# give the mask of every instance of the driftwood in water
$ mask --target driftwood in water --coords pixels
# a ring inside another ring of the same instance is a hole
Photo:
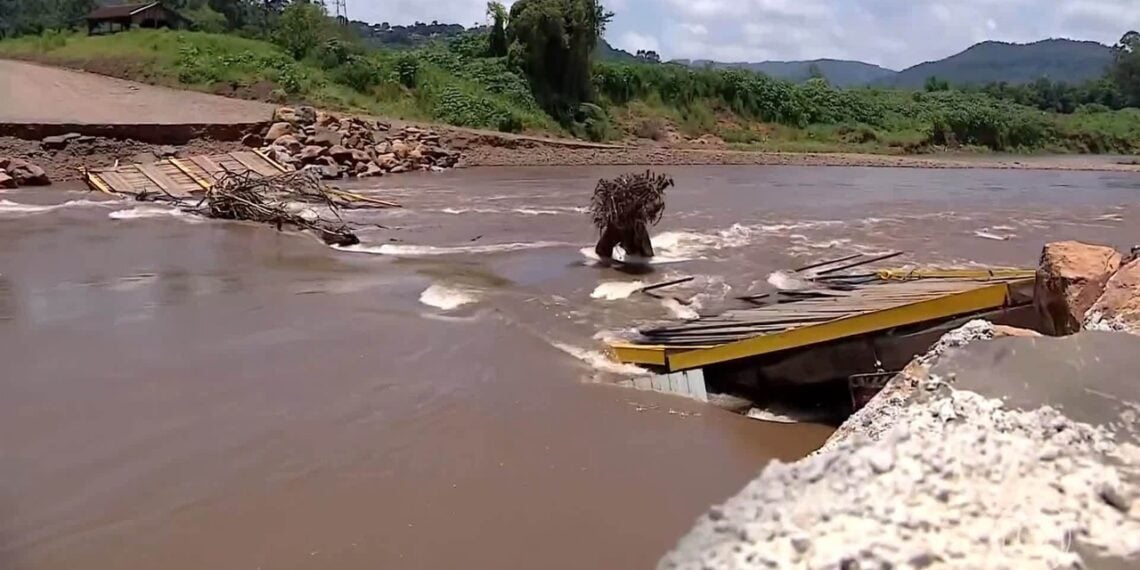
[[[664,211],[664,190],[675,184],[670,177],[647,171],[643,174],[624,174],[612,180],[603,179],[598,182],[591,200],[589,212],[593,222],[600,232],[600,238],[594,251],[603,259],[611,259],[614,247],[620,245],[629,258],[639,257],[648,258],[654,255],[648,228],[660,221]]]
[[[265,177],[252,172],[229,172],[218,175],[212,186],[200,197],[184,198],[166,194],[140,194],[135,197],[140,200],[169,202],[187,212],[215,219],[250,221],[268,224],[280,230],[287,228],[311,231],[329,245],[356,245],[360,241],[348,224],[343,221],[339,213],[342,208],[389,207],[390,203],[369,199],[329,188],[311,171],[303,170]],[[329,213],[318,213],[312,206],[323,209]]]

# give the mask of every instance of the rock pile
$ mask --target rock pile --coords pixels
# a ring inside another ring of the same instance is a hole
[[[409,126],[394,129],[390,123],[353,117],[343,117],[306,107],[276,109],[272,125],[263,133],[248,134],[242,141],[246,146],[260,149],[272,159],[289,168],[315,170],[324,179],[338,179],[345,176],[366,177],[415,171],[440,170],[453,167],[459,162],[460,152],[443,147],[436,132]]]
[[[0,157],[0,188],[15,188],[21,186],[41,186],[51,184],[50,180],[43,169],[25,160],[13,158]]]

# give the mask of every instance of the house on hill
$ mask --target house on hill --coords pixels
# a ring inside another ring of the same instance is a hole
[[[131,29],[135,27],[142,28],[168,28],[177,29],[183,27],[187,24],[187,20],[172,9],[166,7],[160,2],[127,4],[103,6],[90,13],[86,18],[89,34],[94,35],[114,33]]]

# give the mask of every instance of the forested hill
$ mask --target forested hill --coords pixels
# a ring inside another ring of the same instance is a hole
[[[741,68],[763,73],[772,77],[795,82],[802,82],[816,75],[824,77],[833,85],[840,87],[862,86],[876,81],[894,76],[898,72],[875,65],[857,61],[826,59],[805,61],[767,61],[755,63],[723,63],[704,60],[678,60],[677,63],[700,67],[708,65],[718,68]]]
[[[989,41],[977,44],[960,53],[942,60],[923,63],[904,70],[893,76],[876,80],[873,85],[920,89],[929,77],[936,77],[953,85],[979,85],[1002,82],[1013,84],[1025,84],[1044,77],[1056,82],[1079,83],[1102,76],[1113,57],[1111,48],[1096,42],[1061,39],[1050,39],[1027,44],[1017,44]]]
[[[486,26],[474,26],[467,28],[458,24],[446,24],[433,21],[429,23],[418,22],[408,25],[391,25],[387,23],[376,24],[353,20],[352,25],[363,40],[377,47],[400,48],[413,48],[420,47],[433,40],[445,40],[455,38],[465,33],[486,31]],[[599,38],[595,55],[600,59],[615,61],[638,61],[638,58],[628,52],[613,47],[603,38]]]

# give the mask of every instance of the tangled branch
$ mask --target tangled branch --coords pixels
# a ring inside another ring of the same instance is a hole
[[[589,208],[590,215],[595,226],[603,232],[608,228],[619,230],[628,230],[634,228],[639,221],[647,225],[656,225],[663,215],[665,206],[664,195],[666,188],[674,185],[673,179],[665,175],[656,175],[649,170],[642,174],[624,174],[612,180],[600,179],[596,187]]]
[[[203,197],[193,204],[183,199],[179,205],[186,211],[217,219],[251,221],[269,224],[280,230],[286,227],[311,231],[330,245],[353,245],[359,243],[359,239],[342,219],[339,212],[341,208],[358,207],[355,203],[339,193],[326,187],[312,171],[303,170],[266,177],[247,171],[221,174]],[[323,215],[305,205],[315,206],[327,210],[329,214]]]

